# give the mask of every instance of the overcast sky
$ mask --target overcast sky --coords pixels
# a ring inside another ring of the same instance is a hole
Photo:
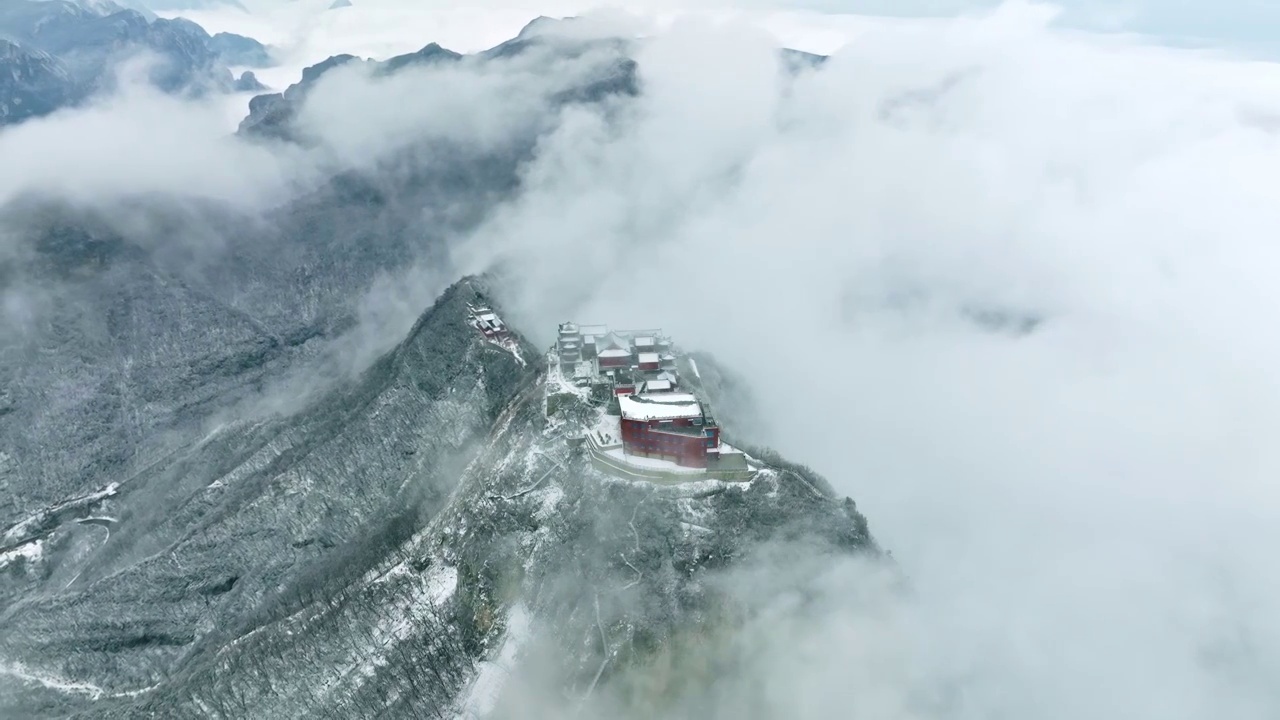
[[[184,13],[213,29],[239,29],[267,41],[315,47],[330,41],[330,32],[344,34],[348,47],[367,44],[370,51],[430,36],[458,50],[474,50],[504,39],[528,19],[540,15],[559,16],[579,13],[589,7],[620,6],[634,12],[676,13],[740,11],[759,15],[819,15],[808,23],[811,36],[807,41],[828,50],[833,26],[852,15],[916,18],[944,18],[989,11],[1000,5],[1000,0],[736,0],[640,0],[619,4],[588,0],[490,0],[462,5],[431,0],[413,4],[399,0],[360,0],[357,11],[326,13],[326,0],[244,0],[243,4],[255,12],[248,14],[231,9]],[[1061,11],[1057,21],[1061,26],[1147,34],[1168,43],[1207,45],[1274,55],[1280,45],[1274,29],[1280,22],[1280,5],[1264,0],[1063,0],[1052,4]]]

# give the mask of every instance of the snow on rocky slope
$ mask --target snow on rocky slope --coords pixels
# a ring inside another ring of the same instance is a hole
[[[475,299],[479,290],[464,282],[443,295],[402,344],[363,374],[302,412],[237,420],[152,462],[104,492],[64,499],[0,529],[4,553],[39,542],[41,552],[8,562],[0,577],[0,717],[62,715],[90,701],[161,685],[152,695],[185,682],[184,678],[297,603],[351,581],[440,510],[499,413],[533,375],[505,351],[484,342],[465,324],[465,303]],[[94,693],[66,694],[57,685],[97,687]],[[31,682],[27,675],[55,679],[47,683]]]
[[[714,578],[766,542],[801,541],[815,553],[879,553],[852,503],[828,497],[794,468],[768,467],[749,483],[704,482],[666,485],[623,480],[600,473],[564,440],[574,418],[591,412],[562,405],[548,419],[543,384],[547,378],[466,325],[465,303],[484,297],[479,282],[466,280],[447,291],[404,343],[349,387],[337,391],[301,417],[225,429],[95,502],[92,514],[119,518],[107,540],[90,540],[83,525],[66,518],[40,539],[77,548],[39,554],[23,576],[29,585],[0,617],[0,714],[39,716],[79,711],[91,717],[553,717],[576,711],[597,718],[640,686],[665,688],[641,698],[658,713],[664,698],[677,696],[682,648],[705,645],[731,629],[745,611],[719,590]]]

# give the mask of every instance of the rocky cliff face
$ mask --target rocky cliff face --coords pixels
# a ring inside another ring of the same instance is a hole
[[[368,562],[418,526],[418,518],[433,516],[456,485],[459,474],[506,405],[533,371],[510,354],[479,341],[460,312],[478,291],[466,283],[449,291],[415,328],[410,338],[365,374],[299,414],[232,421],[159,457],[138,458],[101,489],[54,503],[4,529],[0,627],[0,706],[22,715],[66,707],[67,700],[90,700],[149,686],[270,619],[270,612],[315,581],[335,582],[359,562]],[[68,696],[63,685],[84,689]]]
[[[487,342],[466,324],[465,303],[488,300],[480,283],[466,280],[447,291],[402,344],[363,375],[297,415],[232,422],[90,494],[70,499],[6,530],[0,641],[0,711],[24,717],[78,711],[94,717],[530,717],[522,683],[555,689],[561,699],[545,706],[549,717],[578,705],[661,708],[684,692],[669,668],[686,660],[687,649],[722,642],[746,610],[716,588],[715,575],[769,542],[803,542],[809,554],[877,552],[853,504],[829,497],[805,471],[773,466],[748,484],[711,481],[669,486],[619,480],[596,471],[563,441],[572,407],[546,417],[539,355],[521,340],[515,353]]]

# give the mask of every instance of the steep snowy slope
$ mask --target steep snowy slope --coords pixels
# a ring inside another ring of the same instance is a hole
[[[749,483],[699,482],[676,485],[624,481],[599,473],[564,441],[571,418],[587,408],[562,407],[550,420],[545,416],[544,375],[528,383],[497,420],[483,452],[469,464],[444,510],[385,560],[348,585],[329,583],[324,603],[310,598],[284,619],[237,643],[183,681],[181,696],[156,695],[146,709],[171,713],[176,702],[183,711],[233,717],[248,711],[275,717],[327,716],[338,717],[528,717],[534,712],[521,691],[509,692],[513,677],[563,694],[569,705],[555,701],[540,710],[553,717],[572,706],[596,703],[601,713],[641,677],[653,683],[654,665],[680,664],[682,642],[728,632],[738,612],[707,580],[765,542],[807,542],[810,553],[875,551],[864,520],[848,501],[839,502],[814,489],[822,481],[776,466]],[[641,705],[662,702],[658,696],[643,698]]]
[[[363,375],[301,413],[232,422],[153,461],[138,473],[82,496],[70,498],[0,531],[0,692],[0,716],[27,716],[150,686],[265,621],[286,592],[302,592],[319,578],[327,583],[394,546],[440,508],[495,419],[533,372],[509,353],[482,342],[465,322],[465,303],[476,300],[477,289],[466,283],[451,288],[419,322],[410,337]]]
[[[0,618],[0,715],[54,716],[78,709],[87,717],[527,717],[585,706],[594,718],[616,703],[660,711],[692,677],[677,671],[691,647],[713,652],[747,611],[717,588],[715,576],[766,543],[803,542],[807,554],[878,552],[852,502],[832,499],[802,469],[769,468],[750,483],[703,482],[666,486],[615,479],[597,471],[564,441],[570,418],[586,409],[566,406],[547,418],[538,354],[521,341],[515,353],[488,342],[466,323],[466,303],[486,299],[477,281],[464,281],[446,292],[403,343],[364,375],[299,416],[225,427],[144,472],[55,516],[20,528],[22,570],[4,580],[9,603]],[[527,703],[528,687],[553,691],[538,709]]]

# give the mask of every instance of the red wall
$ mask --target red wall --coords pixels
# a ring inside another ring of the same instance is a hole
[[[621,433],[626,453],[658,457],[664,456],[676,458],[677,464],[688,467],[707,467],[706,446],[708,438],[661,432],[658,428],[658,421],[637,421],[623,418],[621,422]],[[687,419],[678,419],[672,425],[690,426],[691,422]],[[713,444],[718,442],[719,428],[711,428]]]
[[[630,357],[598,357],[598,363],[601,368],[609,368],[624,367],[628,366],[630,362]]]

